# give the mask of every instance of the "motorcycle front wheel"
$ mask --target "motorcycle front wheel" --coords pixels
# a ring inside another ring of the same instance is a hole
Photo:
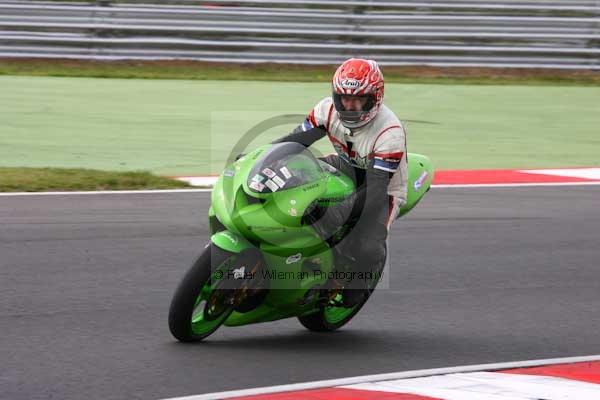
[[[209,244],[187,272],[177,288],[170,305],[168,322],[170,331],[175,338],[182,342],[193,342],[202,340],[216,331],[230,315],[235,310],[233,306],[223,301],[223,297],[228,295],[228,291],[223,289],[215,290],[219,279],[214,279],[213,274],[220,270],[229,263],[235,260],[236,254],[225,251],[213,244]]]

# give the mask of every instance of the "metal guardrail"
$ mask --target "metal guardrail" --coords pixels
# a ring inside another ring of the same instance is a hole
[[[115,60],[123,59],[166,60],[174,59],[229,62],[272,62],[310,64],[333,64],[351,56],[376,58],[382,65],[409,65],[592,69],[600,70],[600,0],[532,0],[526,1],[496,0],[492,3],[475,0],[449,1],[339,0],[224,0],[205,1],[173,0],[154,4],[100,0],[95,2],[19,1],[0,2],[0,57],[34,57]]]

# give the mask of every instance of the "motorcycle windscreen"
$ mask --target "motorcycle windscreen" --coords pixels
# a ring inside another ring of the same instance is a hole
[[[323,171],[319,163],[312,153],[301,144],[288,142],[275,145],[258,160],[248,175],[248,180],[247,184],[250,190],[256,193],[266,194],[290,189],[310,183],[320,179],[323,175]]]

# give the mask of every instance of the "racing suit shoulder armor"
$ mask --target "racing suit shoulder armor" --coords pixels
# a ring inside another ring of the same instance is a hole
[[[330,97],[326,97],[317,103],[308,115],[307,119],[313,127],[321,126],[328,130],[330,123],[332,115],[334,111],[333,99]]]

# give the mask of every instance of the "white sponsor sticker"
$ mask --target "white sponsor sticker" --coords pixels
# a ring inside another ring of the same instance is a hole
[[[290,256],[286,259],[286,264],[290,264],[298,262],[302,258],[302,254],[301,253],[297,253],[297,254]]]
[[[254,182],[250,182],[249,187],[253,189],[261,192],[264,190],[265,186],[265,185],[259,182],[258,182],[252,181]]]
[[[270,178],[272,178],[277,175],[276,174],[275,172],[268,168],[264,168],[262,172],[267,176]]]
[[[283,187],[284,186],[286,182],[278,176],[277,175],[273,177],[272,178],[272,179],[275,183],[281,187]]]
[[[265,183],[267,187],[269,187],[273,193],[279,189],[279,186],[271,180],[267,180]]]
[[[428,176],[428,172],[426,171],[424,171],[421,175],[414,183],[414,189],[418,191],[419,190],[420,190],[423,184],[427,178]]]
[[[360,85],[360,81],[359,81],[355,79],[344,79],[341,83],[342,88],[347,89],[357,89]]]
[[[292,208],[289,210],[289,214],[292,216],[297,216],[297,210],[296,208]]]
[[[256,174],[252,179],[252,181],[258,182],[262,182],[265,179],[264,176],[260,175],[261,174]]]
[[[234,274],[234,279],[243,279],[245,275],[245,266],[243,266],[238,269],[235,269],[233,270]]]
[[[283,167],[281,168],[280,169],[281,173],[283,174],[286,179],[292,178],[290,177],[292,176],[291,174],[287,168],[288,167]]]

